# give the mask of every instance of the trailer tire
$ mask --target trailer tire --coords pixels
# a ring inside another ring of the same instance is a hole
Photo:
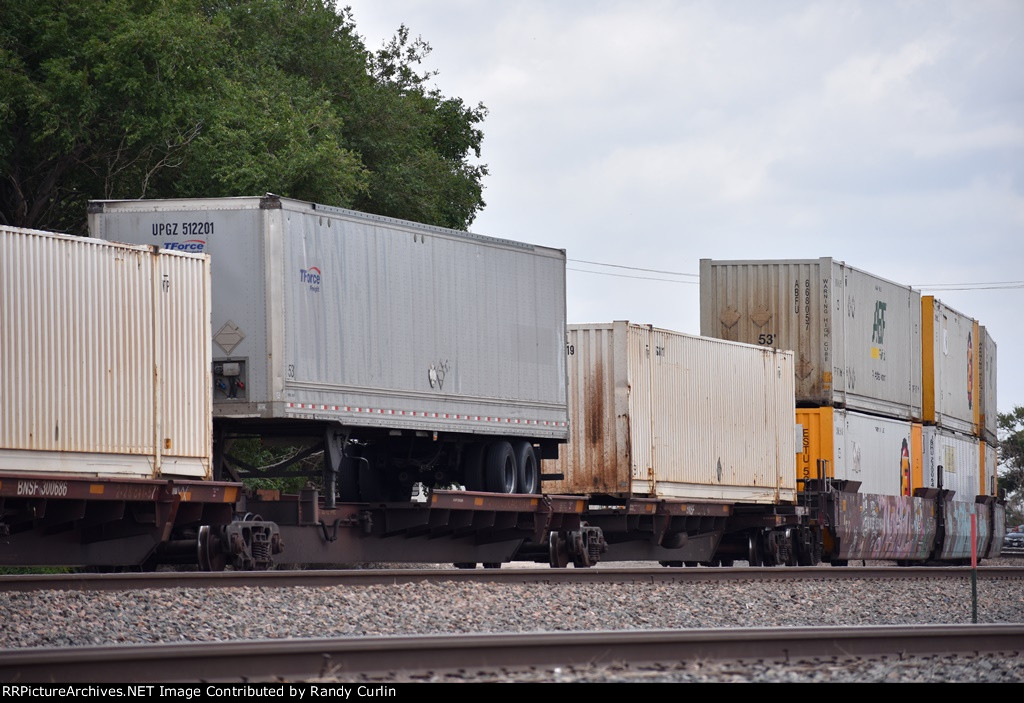
[[[489,492],[508,494],[515,492],[517,473],[515,455],[511,444],[507,441],[498,441],[490,444],[487,451],[484,476],[486,488]]]
[[[526,440],[516,443],[515,450],[516,474],[516,492],[523,494],[538,494],[540,490],[539,470],[537,458],[532,444]]]

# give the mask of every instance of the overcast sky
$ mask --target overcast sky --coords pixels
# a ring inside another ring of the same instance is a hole
[[[600,322],[623,319],[699,334],[699,260],[703,258],[815,258],[827,255],[900,284],[913,285],[987,326],[999,349],[999,409],[1024,405],[1024,373],[1017,361],[1024,345],[1024,24],[1022,0],[825,1],[615,2],[429,0],[340,0],[351,6],[358,31],[374,50],[403,23],[434,47],[425,67],[440,72],[434,82],[444,94],[487,106],[481,162],[488,164],[484,209],[470,228],[476,232],[568,250],[568,322]],[[939,290],[933,284],[983,284],[1015,281],[1016,287],[987,290]],[[692,274],[688,277],[594,266],[580,260]],[[671,280],[661,282],[589,273],[580,269]]]

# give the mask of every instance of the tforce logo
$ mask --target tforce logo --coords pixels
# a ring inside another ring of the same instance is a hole
[[[195,253],[203,253],[206,244],[205,240],[195,239],[194,240],[174,241],[164,242],[165,249],[179,251]]]
[[[311,292],[319,292],[321,280],[321,272],[319,268],[314,266],[307,269],[300,269],[300,279],[303,284],[307,284]]]

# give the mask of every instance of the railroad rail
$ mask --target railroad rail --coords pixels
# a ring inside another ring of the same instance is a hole
[[[417,569],[276,571],[174,572],[107,574],[27,574],[0,576],[0,592],[49,590],[100,591],[123,591],[168,588],[292,587],[327,587],[341,585],[386,585],[432,581],[491,583],[547,583],[570,584],[595,583],[643,583],[735,581],[794,581],[810,579],[962,579],[970,578],[970,567],[928,567],[764,568],[627,568],[597,567],[588,569]],[[1024,566],[983,567],[976,569],[979,580],[1024,579]]]
[[[339,681],[374,672],[437,672],[594,664],[676,662],[699,659],[757,660],[787,662],[797,658],[862,657],[885,655],[909,656],[981,652],[1020,655],[1024,650],[1024,625],[938,625],[811,628],[623,631],[376,637],[352,637],[333,639],[303,639],[0,650],[0,681],[17,683],[170,682],[307,682],[311,679]]]

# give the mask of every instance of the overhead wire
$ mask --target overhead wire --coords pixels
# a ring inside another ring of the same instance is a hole
[[[1024,281],[997,281],[993,282],[917,284],[911,284],[911,288],[922,290],[949,291],[1024,289]],[[587,260],[567,258],[568,262],[578,263],[650,273],[689,277],[699,279],[699,274],[616,264]],[[649,276],[639,276],[571,267],[566,268],[571,271],[624,278],[685,284],[698,284],[700,280],[681,280]]]
[[[653,277],[639,276],[600,271],[596,271],[571,267],[567,267],[567,270],[600,275],[634,279],[638,280],[655,281],[660,281],[681,284],[699,285],[699,281],[683,280]]]

